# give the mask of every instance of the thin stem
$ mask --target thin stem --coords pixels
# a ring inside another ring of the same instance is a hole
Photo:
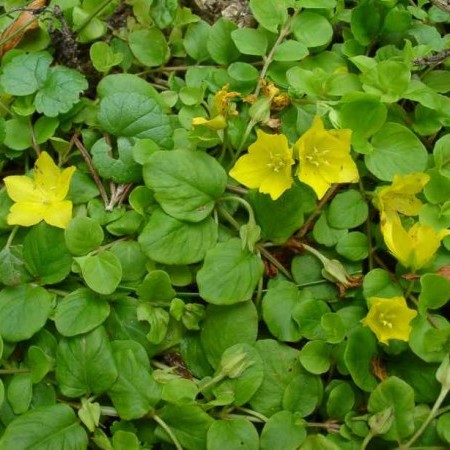
[[[438,411],[449,391],[447,388],[442,387],[441,391],[432,408],[427,418],[413,436],[406,444],[399,447],[402,450],[406,450],[410,449],[411,445],[419,438],[437,414]]]
[[[10,234],[6,243],[5,248],[9,248],[11,246],[15,236],[19,228],[19,226],[15,226],[12,230]]]
[[[4,39],[0,41],[0,47],[2,46],[16,36],[20,34],[25,32],[33,22],[34,22],[39,18],[37,17],[33,17],[33,18],[20,27]]]
[[[360,450],[364,450],[368,447],[367,446],[374,436],[372,432],[370,430],[367,435],[365,437],[361,445]]]
[[[279,270],[287,279],[291,281],[293,280],[292,276],[288,271],[271,253],[265,248],[261,245],[257,245],[257,247],[262,256],[263,256]]]
[[[249,218],[249,223],[255,223],[255,218],[253,210],[249,203],[245,200],[240,197],[234,196],[223,196],[225,197],[220,197],[217,201],[221,202],[222,201],[235,201],[241,204],[246,210],[248,214]]]
[[[259,419],[263,422],[267,422],[269,419],[269,418],[262,414],[248,408],[242,407],[237,407],[238,410],[243,412],[247,414],[255,417]]]
[[[151,417],[160,425],[169,436],[177,450],[183,450],[183,448],[175,435],[171,429],[158,415],[154,414]]]
[[[6,375],[22,373],[30,373],[31,371],[31,369],[27,368],[19,368],[17,369],[0,369],[0,375]]]
[[[80,33],[92,20],[93,19],[105,9],[113,0],[104,0],[98,7],[98,8],[91,13],[82,24],[74,29],[77,33]]]
[[[265,78],[267,71],[273,59],[275,52],[284,39],[291,31],[291,26],[292,22],[300,11],[300,8],[295,10],[293,15],[288,19],[286,23],[280,31],[280,33],[278,37],[264,61],[264,64],[260,73],[260,78],[263,79]],[[261,84],[258,84],[254,93],[257,97],[261,88]]]
[[[248,190],[239,186],[235,186],[231,185],[228,184],[226,187],[227,190],[231,192],[243,195],[246,195],[248,192]]]
[[[234,218],[226,209],[219,205],[217,208],[218,211],[222,217],[224,217],[239,233],[240,227],[240,226],[239,222],[234,219]]]
[[[221,373],[218,374],[218,375],[212,378],[207,382],[204,385],[200,386],[199,391],[200,393],[203,392],[208,389],[212,386],[218,383],[224,379],[225,377],[226,376]]]
[[[101,196],[104,203],[105,208],[107,208],[109,201],[104,187],[101,180],[92,164],[92,161],[88,151],[87,150],[78,138],[77,135],[73,135],[72,140],[79,151],[83,157],[94,180],[95,184],[96,184]]]
[[[315,209],[308,218],[302,227],[294,237],[302,239],[308,232],[315,220],[320,214],[322,210],[327,203],[334,195],[339,188],[339,184],[335,184],[327,191],[324,197],[320,200]]]

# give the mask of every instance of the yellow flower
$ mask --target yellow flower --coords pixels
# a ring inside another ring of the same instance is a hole
[[[410,322],[418,315],[416,311],[407,307],[406,300],[402,297],[383,298],[373,297],[368,299],[370,309],[366,317],[362,322],[366,327],[367,325],[377,337],[380,342],[387,344],[390,339],[395,339],[404,341],[408,341],[411,330]]]
[[[260,192],[269,194],[273,200],[278,199],[286,190],[290,188],[293,182],[291,171],[291,167],[294,163],[292,155],[293,151],[289,146],[286,136],[279,134],[268,134],[258,129],[257,134],[257,140],[249,146],[248,154],[240,157],[230,172],[230,176],[248,188],[258,188]]]
[[[229,85],[227,84],[214,95],[211,111],[211,117],[209,120],[202,117],[196,117],[192,119],[192,125],[203,125],[215,130],[225,129],[227,125],[226,119],[227,115],[232,115],[236,114],[235,110],[231,106],[231,99],[241,95],[237,92],[228,92]]]
[[[11,225],[33,226],[43,220],[50,225],[61,228],[66,228],[71,219],[72,213],[72,202],[65,199],[69,189],[71,178],[76,169],[72,166],[61,171],[46,152],[42,152],[35,164],[33,179],[27,176],[8,176],[4,180],[8,195],[15,203],[11,206],[7,221]]]
[[[412,173],[407,175],[395,175],[392,184],[376,190],[373,201],[376,207],[382,212],[398,212],[408,216],[414,216],[419,214],[422,203],[416,196],[424,187],[428,182],[430,178],[426,173]]]
[[[441,240],[446,236],[450,234],[450,230],[442,230],[437,232],[432,226],[416,223],[407,231],[403,226],[397,213],[391,212],[389,213],[383,213],[381,217],[381,229],[386,245],[390,251],[404,267],[411,268],[414,272],[427,264],[433,257],[440,245]]]
[[[311,127],[300,138],[295,145],[299,155],[300,165],[299,163],[298,176],[301,181],[310,186],[315,191],[318,198],[321,199],[329,188],[334,183],[351,183],[359,181],[359,174],[355,163],[350,156],[350,150],[351,130],[347,129],[337,130],[326,130],[320,117],[316,116]]]

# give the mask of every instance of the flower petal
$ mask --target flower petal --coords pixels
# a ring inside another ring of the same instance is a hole
[[[395,213],[383,213],[381,219],[381,229],[385,243],[389,250],[403,266],[410,267],[413,255],[413,242],[410,235],[408,233],[402,226],[399,216]]]
[[[62,201],[60,202],[56,202],[47,207],[43,218],[48,224],[56,227],[66,229],[72,218],[72,202],[68,201]]]
[[[59,177],[61,172],[47,152],[43,151],[35,162],[34,179],[37,186],[45,192],[53,192],[58,182]]]
[[[43,198],[42,192],[38,189],[32,179],[26,176],[9,176],[4,178],[4,181],[6,188],[8,194],[11,199],[16,202],[41,202]]]
[[[282,172],[272,172],[262,183],[259,188],[260,192],[268,194],[271,196],[272,200],[276,200],[288,189],[292,186],[293,180],[290,167],[288,167]]]
[[[298,177],[300,181],[310,186],[315,192],[319,200],[323,197],[331,185],[322,175],[321,170],[317,167],[310,164],[300,164],[298,172]]]
[[[235,179],[240,183],[249,188],[258,188],[265,178],[269,176],[272,171],[269,166],[271,160],[262,155],[248,154],[239,158],[234,166],[229,173],[231,177]]]
[[[69,190],[72,177],[76,169],[73,165],[72,167],[65,168],[60,175],[58,179],[54,193],[55,200],[60,201],[64,200],[67,195]]]
[[[44,219],[44,215],[47,208],[48,207],[40,203],[24,202],[20,202],[12,205],[9,213],[7,217],[7,223],[10,225],[19,225],[28,227],[36,224],[40,222]]]

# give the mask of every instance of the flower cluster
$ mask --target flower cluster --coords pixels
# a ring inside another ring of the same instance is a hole
[[[72,202],[65,199],[68,193],[72,176],[76,170],[74,166],[62,170],[57,167],[48,153],[42,152],[36,161],[33,173],[33,178],[26,176],[11,176],[5,177],[4,182],[9,196],[14,202],[7,217],[7,223],[11,225],[32,226],[44,220],[50,225],[61,228],[66,228],[72,217]]]
[[[407,216],[417,216],[423,203],[415,196],[420,193],[429,180],[429,175],[422,173],[413,173],[402,176],[395,176],[392,184],[377,190],[374,197],[374,204],[380,210],[381,222],[381,229],[386,246],[389,250],[404,267],[409,268],[413,271],[417,271],[431,261],[439,247],[442,239],[450,234],[450,230],[436,230],[431,226],[416,222],[407,231],[403,226],[400,214]]]
[[[257,139],[249,148],[248,154],[241,156],[229,173],[232,177],[248,188],[257,188],[260,192],[269,194],[273,200],[277,199],[293,184],[292,167],[295,163],[294,158],[298,159],[299,163],[296,169],[296,174],[300,181],[310,186],[315,192],[318,198],[322,198],[333,183],[353,183],[359,180],[358,170],[350,154],[350,146],[351,130],[325,130],[321,117],[315,116],[311,128],[306,131],[294,145],[290,147],[287,138],[281,134],[268,134],[260,130],[257,133]]]

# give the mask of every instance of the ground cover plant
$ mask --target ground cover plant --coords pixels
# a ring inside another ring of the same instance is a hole
[[[110,0],[37,0],[27,5],[21,0],[2,0],[0,88],[0,450],[137,450],[141,449],[234,450],[401,450],[450,448],[450,326],[449,321],[450,273],[450,76],[448,72],[450,5],[446,0],[254,0],[246,1]]]

